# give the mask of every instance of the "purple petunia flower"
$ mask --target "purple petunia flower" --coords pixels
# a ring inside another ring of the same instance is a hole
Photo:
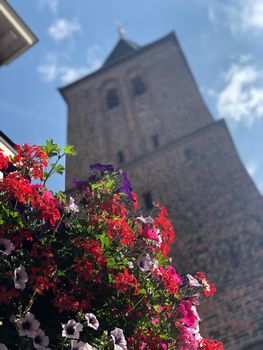
[[[91,164],[90,167],[92,170],[96,170],[100,172],[101,176],[102,175],[106,172],[113,172],[115,169],[113,165],[112,164],[108,164],[94,163],[95,164]]]
[[[140,255],[137,260],[137,263],[139,267],[142,271],[152,271],[158,268],[158,261],[156,259],[152,259],[149,254],[145,254],[147,255]]]
[[[37,349],[42,348],[48,346],[49,342],[49,340],[48,335],[47,337],[42,329],[38,329],[37,333],[36,334],[33,339],[33,343],[35,348]]]
[[[8,239],[2,238],[0,238],[0,253],[1,253],[5,255],[10,255],[10,254],[15,248],[14,244]]]
[[[75,179],[73,179],[73,183],[76,189],[78,189],[80,192],[88,190],[87,189],[87,188],[91,188],[90,183],[89,185],[88,181],[79,180]]]
[[[132,194],[132,187],[127,175],[127,172],[123,171],[122,174],[123,183],[120,189],[119,190],[119,191],[127,194],[132,201],[135,201]]]
[[[16,289],[19,289],[24,290],[27,282],[28,282],[28,274],[27,274],[23,265],[20,265],[19,267],[14,270],[14,284]]]
[[[124,336],[123,331],[123,330],[119,328],[115,328],[114,330],[110,332],[111,336],[113,340],[114,346],[114,350],[127,350],[127,343]]]
[[[89,313],[85,314],[85,317],[87,321],[87,325],[92,328],[96,330],[98,329],[99,325],[99,323],[96,317],[93,313]]]
[[[63,328],[62,332],[62,336],[68,338],[75,339],[79,339],[79,331],[80,333],[83,329],[83,325],[80,325],[82,324],[76,322],[76,321],[72,319],[68,321],[67,324],[62,324],[62,328]]]
[[[35,319],[35,317],[32,313],[28,312],[29,313],[26,313],[25,317],[17,320],[17,322],[18,332],[20,336],[26,336],[30,338],[34,338],[36,335],[38,331],[40,325],[39,321]]]

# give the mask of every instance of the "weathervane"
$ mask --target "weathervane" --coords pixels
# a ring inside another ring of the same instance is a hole
[[[117,26],[117,31],[120,38],[124,38],[125,30],[125,29],[122,23],[121,22],[117,22],[116,24]]]

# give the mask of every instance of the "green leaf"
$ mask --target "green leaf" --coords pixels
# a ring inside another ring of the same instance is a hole
[[[67,155],[71,155],[73,156],[77,155],[77,153],[74,149],[74,146],[72,145],[66,145],[64,149],[64,153]]]
[[[100,240],[102,247],[103,248],[105,247],[109,247],[110,245],[110,240],[108,236],[104,233],[104,234],[99,235],[98,237]]]
[[[55,172],[61,175],[62,175],[65,169],[65,167],[61,164],[59,165],[58,166],[54,168]]]

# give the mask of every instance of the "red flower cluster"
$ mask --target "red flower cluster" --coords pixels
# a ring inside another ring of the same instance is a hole
[[[140,283],[139,283],[134,275],[129,273],[128,270],[129,269],[125,269],[123,273],[119,273],[115,276],[113,278],[113,287],[122,292],[127,292],[130,288],[130,287],[134,288],[134,293],[137,294],[138,294],[138,288],[140,285]]]
[[[48,166],[47,160],[48,156],[47,152],[41,147],[36,145],[31,146],[27,144],[23,144],[22,146],[18,145],[15,146],[16,150],[17,150],[17,154],[14,158],[15,166],[19,169],[24,171],[27,169],[28,174],[23,174],[31,176],[35,179],[42,179],[43,175],[43,168]]]
[[[215,294],[216,290],[216,288],[214,284],[209,281],[203,272],[197,272],[195,276],[196,278],[203,286],[204,287],[203,292],[206,297],[213,296]]]
[[[202,350],[224,350],[223,344],[220,342],[216,340],[206,339],[203,338],[200,345]]]
[[[9,157],[6,156],[0,148],[0,170],[3,170],[8,168]]]
[[[161,279],[164,284],[166,291],[171,294],[175,294],[178,292],[179,288],[179,286],[182,282],[180,277],[181,276],[177,274],[175,269],[171,265],[167,265],[167,270],[162,267],[162,266],[156,271],[159,276],[160,274]]]

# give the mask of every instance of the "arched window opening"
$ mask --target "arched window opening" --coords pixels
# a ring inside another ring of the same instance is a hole
[[[106,99],[107,101],[107,105],[108,109],[111,109],[119,105],[120,103],[118,95],[116,88],[110,88],[112,89],[108,90]]]
[[[146,87],[144,82],[140,76],[137,76],[132,79],[132,85],[133,95],[135,96],[144,94],[146,91]]]

